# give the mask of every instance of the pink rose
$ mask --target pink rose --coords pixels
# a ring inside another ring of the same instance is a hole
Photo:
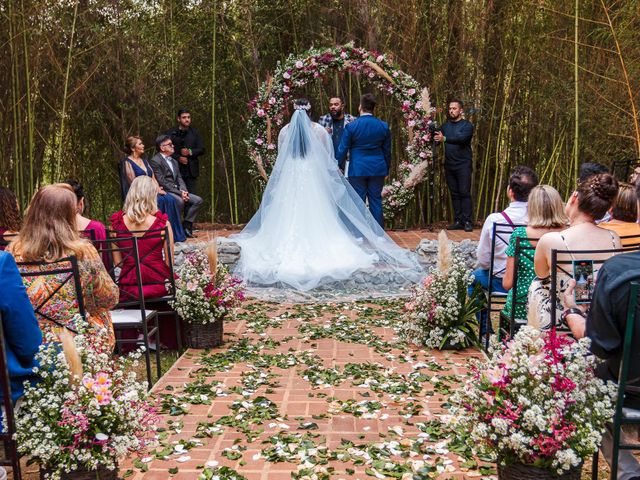
[[[290,79],[291,77],[291,75],[288,71],[284,73],[283,76],[284,79]]]
[[[412,96],[413,95],[417,92],[416,91],[414,88],[410,88],[412,89],[409,89],[407,93]]]
[[[277,101],[275,97],[270,97],[268,103],[271,105],[275,105]]]
[[[347,54],[345,51],[342,51],[340,55],[340,56],[342,59],[346,59],[348,55]]]
[[[258,109],[257,113],[258,117],[264,117],[266,114],[267,113],[263,110],[265,109]]]
[[[408,123],[408,126],[411,127],[415,126],[415,122],[416,123],[414,120],[410,120]]]
[[[304,66],[303,62],[300,60],[298,60],[295,65],[297,69],[302,69]]]
[[[420,157],[423,158],[427,158],[427,156],[428,156],[426,152],[422,151],[419,154]]]
[[[385,60],[383,55],[379,55],[376,59],[376,62],[380,63]]]
[[[256,137],[255,143],[258,145],[263,145],[264,142],[263,141],[259,136],[257,139]]]
[[[273,150],[275,149],[275,145],[273,143],[269,143],[267,146],[268,151],[269,150]]]
[[[286,85],[284,85],[283,88],[283,92],[288,93],[290,91],[290,87]]]

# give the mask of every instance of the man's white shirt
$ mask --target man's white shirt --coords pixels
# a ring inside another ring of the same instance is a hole
[[[500,212],[489,214],[483,225],[477,250],[477,268],[489,271],[491,259],[491,248],[493,233],[493,227],[494,223],[507,224],[508,222]],[[515,201],[510,203],[508,207],[503,210],[505,214],[509,217],[512,223],[518,225],[526,224],[528,220],[528,202]],[[500,236],[505,239],[507,243],[503,242],[499,238],[496,242],[494,256],[494,272],[499,273],[499,277],[503,277],[506,266],[506,250],[510,236],[510,234],[501,234]]]

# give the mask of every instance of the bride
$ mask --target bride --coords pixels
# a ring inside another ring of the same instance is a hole
[[[241,233],[230,237],[241,246],[241,256],[234,272],[244,280],[250,293],[259,297],[297,301],[331,299],[349,300],[408,294],[410,285],[419,281],[425,274],[415,254],[398,247],[377,223],[359,196],[340,172],[334,156],[331,137],[319,124],[311,122],[309,115],[311,105],[305,98],[294,101],[294,113],[289,124],[282,129],[279,136],[278,155],[272,174],[265,189],[260,208]]]

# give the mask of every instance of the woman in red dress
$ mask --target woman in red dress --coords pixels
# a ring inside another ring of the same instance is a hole
[[[166,281],[170,278],[169,262],[173,255],[173,239],[171,227],[167,229],[168,238],[164,238],[166,226],[171,226],[166,215],[158,210],[156,198],[157,194],[157,186],[151,177],[141,176],[135,178],[132,182],[122,210],[115,213],[110,217],[112,229],[116,237],[137,237],[141,271],[143,295],[145,299],[162,297],[167,295]],[[121,301],[133,300],[138,298],[134,259],[128,255],[123,262],[119,283],[121,291]],[[132,244],[131,240],[123,240],[117,244],[121,248],[131,248]]]

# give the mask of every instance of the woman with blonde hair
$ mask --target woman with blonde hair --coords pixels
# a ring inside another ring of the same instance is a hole
[[[620,182],[618,192],[613,207],[608,211],[611,215],[611,220],[599,223],[598,226],[615,232],[620,236],[623,247],[631,247],[640,243],[640,226],[638,223],[638,209],[637,204],[638,200],[635,187],[628,183]],[[623,237],[636,236],[636,238],[625,238]]]
[[[122,210],[115,213],[110,217],[112,229],[117,237],[122,238],[134,236],[138,238],[138,247],[140,259],[143,292],[144,298],[155,298],[167,295],[166,282],[170,275],[169,261],[173,256],[173,237],[170,223],[166,215],[158,210],[156,201],[157,185],[151,177],[145,176],[140,176],[135,178],[131,184]],[[128,255],[123,262],[119,283],[121,290],[136,299],[138,294],[134,259]],[[131,248],[132,244],[131,240],[123,240],[117,244],[122,248]],[[169,237],[165,238],[164,228],[168,226],[167,232]]]
[[[552,187],[548,185],[538,185],[531,190],[528,199],[528,223],[526,227],[517,227],[511,235],[509,245],[506,251],[507,261],[505,273],[502,284],[504,289],[508,290],[507,299],[502,312],[507,318],[511,318],[513,305],[513,297],[514,293],[518,302],[515,308],[515,319],[520,320],[525,324],[527,317],[526,304],[520,299],[526,299],[528,290],[535,276],[533,257],[533,251],[539,238],[546,233],[565,229],[568,222],[567,216],[564,212],[564,205],[559,193]],[[517,292],[513,293],[514,276],[516,261],[518,267]],[[522,253],[516,258],[516,246],[518,242],[523,248]]]
[[[83,298],[88,322],[95,327],[98,334],[105,335],[111,347],[115,342],[110,311],[118,302],[118,289],[106,270],[98,253],[92,244],[79,236],[76,220],[77,208],[76,196],[71,186],[64,184],[54,184],[40,188],[31,201],[29,206],[19,235],[8,248],[18,262],[53,262],[64,257],[73,256],[77,257]],[[39,306],[46,298],[51,297],[41,309],[48,319],[38,318],[43,332],[58,326],[68,327],[71,331],[75,331],[75,326],[70,323],[74,313],[78,313],[78,304],[73,281],[65,282],[63,287],[56,291],[65,279],[58,276],[33,276],[25,275],[23,279],[30,299],[34,306]],[[22,273],[51,270],[50,266],[45,263],[41,265],[19,265]]]

